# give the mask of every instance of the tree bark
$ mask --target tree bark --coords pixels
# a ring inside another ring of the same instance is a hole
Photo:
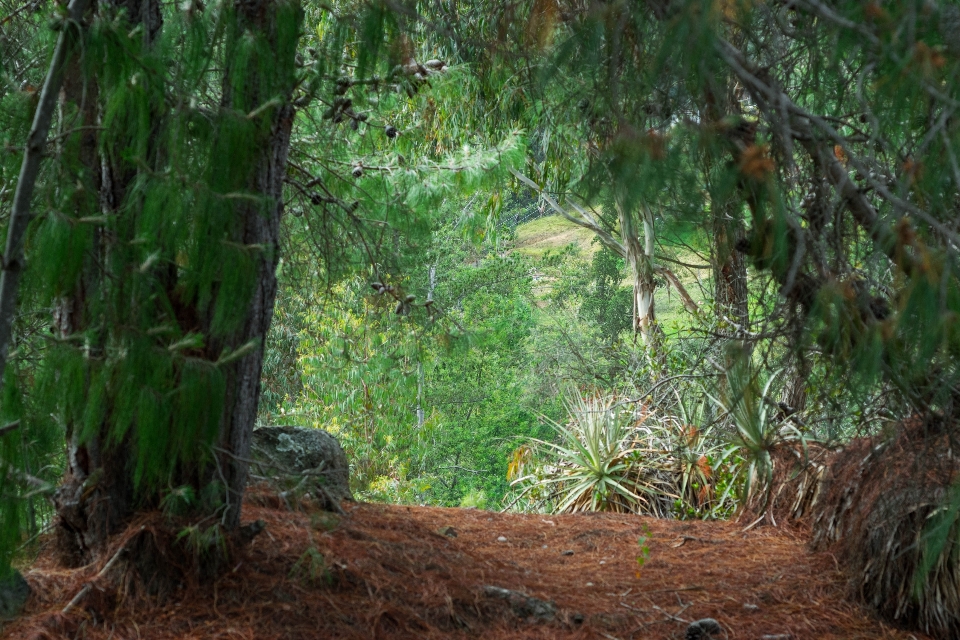
[[[60,533],[66,557],[84,562],[104,551],[110,535],[120,529],[133,513],[136,507],[130,435],[112,443],[106,420],[97,432],[80,441],[79,425],[66,424],[67,454],[65,477],[55,496],[55,502],[60,520]],[[99,151],[98,126],[101,107],[96,78],[85,78],[79,65],[74,65],[64,85],[61,100],[63,107],[76,106],[82,127],[78,163],[84,168],[86,188],[94,194],[101,214],[117,215],[131,184],[139,174],[139,167],[123,158],[122,152]],[[61,298],[54,309],[54,322],[61,339],[89,330],[91,323],[89,309],[95,298],[103,296],[104,274],[107,248],[100,225],[93,229],[94,239],[90,253],[84,259],[83,273],[72,293]],[[151,46],[162,26],[160,0],[100,0],[101,9],[125,14],[132,25],[143,25],[144,45]],[[90,358],[101,358],[107,330],[101,327],[97,338],[86,342]],[[87,214],[78,211],[78,218]],[[156,113],[151,120],[161,117]]]
[[[201,332],[206,344],[191,357],[204,358],[221,373],[224,393],[216,439],[205,444],[216,452],[203,463],[203,452],[197,452],[194,460],[175,460],[164,486],[133,486],[139,444],[136,423],[119,440],[110,430],[111,418],[82,442],[70,437],[68,449],[68,471],[56,497],[61,529],[71,544],[66,550],[82,563],[102,553],[111,534],[123,526],[138,507],[156,505],[169,487],[191,486],[199,497],[206,486],[216,482],[222,487],[223,505],[204,504],[206,509],[217,508],[223,528],[234,529],[239,525],[242,500],[248,477],[247,463],[257,412],[265,341],[274,310],[283,181],[294,115],[291,99],[294,74],[270,74],[275,65],[294,66],[296,42],[289,17],[300,8],[296,3],[238,0],[232,10],[227,43],[220,116],[229,124],[219,138],[213,140],[210,190],[219,198],[216,207],[229,207],[221,244],[237,249],[244,265],[253,265],[241,320],[220,327],[214,319],[220,295],[240,295],[214,285],[212,303],[181,292],[179,268],[173,259],[151,264],[129,263],[129,255],[95,255],[90,268],[77,292],[58,305],[58,324],[65,336],[80,331],[99,280],[108,297],[126,297],[130,271],[135,271],[164,293],[176,317],[165,316],[163,322],[175,321],[183,333]],[[97,161],[100,179],[97,187],[101,212],[118,221],[117,235],[93,253],[110,254],[113,247],[130,244],[142,202],[130,201],[144,191],[131,189],[136,180],[162,174],[164,158],[162,119],[173,116],[159,111],[150,118],[151,129],[144,158],[128,159],[120,150],[104,149]],[[123,0],[114,5],[143,27],[144,44],[149,46],[160,32],[160,0]],[[245,128],[252,153],[241,159],[223,156],[220,143],[230,145],[231,126]],[[237,57],[229,47],[248,44],[256,38],[260,41],[252,54],[266,59],[251,61],[250,48]],[[121,323],[126,322],[126,308],[114,309]],[[286,10],[287,21],[278,27],[277,13]],[[224,197],[227,193],[244,195],[238,198]],[[97,268],[113,271],[100,276]],[[213,215],[203,209],[194,215]],[[226,261],[221,269],[235,268]]]
[[[270,132],[263,144],[258,158],[249,172],[246,186],[249,192],[262,196],[266,204],[246,202],[237,207],[238,229],[237,241],[249,247],[256,247],[256,286],[241,330],[221,343],[224,349],[235,352],[251,344],[250,352],[225,368],[227,393],[220,427],[218,471],[226,485],[226,508],[221,522],[229,529],[237,527],[240,520],[242,499],[248,478],[248,460],[258,407],[265,341],[271,324],[277,291],[276,269],[279,261],[279,225],[283,210],[282,189],[294,116],[290,87],[282,87],[281,103],[261,117],[271,118]],[[241,31],[253,30],[266,37],[275,56],[284,45],[277,27],[277,13],[282,3],[269,0],[238,0],[235,6]],[[235,107],[235,100],[256,108],[277,96],[270,95],[261,78],[251,76],[240,81],[243,87],[238,96],[225,91],[224,101],[225,107]],[[237,70],[227,64],[224,86],[229,86]]]
[[[749,325],[746,264],[743,254],[734,248],[737,242],[743,234],[743,222],[736,213],[736,203],[731,200],[723,203],[716,203],[711,217],[713,236],[712,250],[715,300],[717,319],[723,324],[733,325],[732,335],[737,338],[741,338],[745,335]]]
[[[635,217],[622,203],[618,202],[617,209],[628,274],[632,281],[634,302],[633,327],[635,333],[640,335],[649,353],[656,354],[662,349],[662,331],[657,323],[655,305],[655,293],[656,283],[654,277],[655,228],[652,213],[646,206],[641,206],[640,220],[643,228],[643,243],[641,245]]]
[[[732,338],[743,338],[748,330],[749,321],[746,262],[743,253],[734,249],[744,234],[743,216],[739,212],[740,202],[732,194],[724,196],[721,189],[712,188],[711,218],[710,222],[713,239],[711,246],[714,287],[715,312],[720,325],[733,325]],[[704,114],[710,126],[717,128],[725,116],[740,116],[739,102],[734,92],[734,83],[732,77],[725,75],[717,79],[717,87],[707,87]],[[709,177],[721,160],[714,154],[707,152],[704,163],[704,173]]]

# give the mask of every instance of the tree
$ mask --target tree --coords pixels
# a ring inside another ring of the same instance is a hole
[[[531,11],[528,20],[511,19],[488,27],[497,61],[518,71],[508,94],[527,106],[529,122],[551,127],[530,163],[528,188],[560,194],[577,193],[581,198],[554,199],[557,211],[593,229],[614,248],[631,221],[587,210],[584,202],[629,200],[634,209],[677,210],[680,219],[703,220],[705,211],[730,220],[732,239],[717,232],[717,263],[731,248],[773,284],[775,296],[759,299],[763,311],[747,330],[777,340],[781,354],[798,349],[823,363],[855,358],[859,381],[867,385],[882,381],[904,392],[903,400],[920,410],[948,406],[954,379],[935,382],[911,363],[936,361],[950,352],[933,306],[921,312],[911,305],[933,305],[918,277],[932,268],[944,279],[943,313],[949,308],[957,185],[952,70],[957,62],[957,42],[945,25],[957,22],[950,3],[908,3],[892,8],[843,1],[834,7],[806,1],[784,7],[742,2],[588,3],[565,6],[560,11]],[[743,318],[744,291],[726,292],[741,285],[740,274],[723,283],[716,281],[718,309],[733,304],[734,315]],[[900,313],[919,313],[930,333],[922,340],[915,323],[898,321]],[[918,256],[937,254],[934,267]],[[931,346],[938,334],[946,351]],[[955,369],[940,361],[937,373]],[[737,239],[739,224],[751,229]]]
[[[698,313],[698,306],[682,284],[669,268],[654,262],[655,257],[656,235],[652,211],[645,205],[640,205],[640,224],[643,229],[643,244],[631,205],[620,196],[616,196],[613,208],[616,212],[614,223],[586,207],[570,200],[572,211],[564,208],[529,178],[518,172],[513,173],[525,185],[538,192],[552,209],[569,221],[594,232],[605,247],[624,259],[627,273],[633,288],[633,301],[632,326],[634,333],[639,333],[651,352],[655,354],[661,345],[662,333],[657,323],[655,307],[655,273],[665,276],[682,298],[686,307],[693,313]]]
[[[244,2],[204,11],[194,4],[166,13],[156,1],[100,3],[96,12],[72,17],[82,24],[83,59],[72,67],[59,109],[58,151],[33,204],[38,214],[27,235],[26,288],[20,305],[35,309],[53,308],[54,343],[45,352],[30,389],[31,411],[55,417],[67,437],[66,478],[55,496],[65,543],[82,559],[101,553],[109,535],[125,523],[135,509],[157,504],[169,487],[187,487],[228,531],[238,526],[252,429],[256,415],[264,340],[273,313],[283,181],[294,112],[295,56],[302,15],[298,2]]]

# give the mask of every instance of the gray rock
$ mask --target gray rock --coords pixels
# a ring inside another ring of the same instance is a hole
[[[484,594],[489,597],[505,600],[510,606],[514,613],[523,618],[533,621],[548,622],[553,620],[556,615],[556,606],[553,602],[545,601],[511,590],[494,586],[484,586]]]
[[[0,579],[0,619],[8,619],[16,617],[22,610],[31,592],[31,588],[19,571],[14,570],[5,577]]]
[[[301,486],[304,491],[313,493],[321,502],[353,500],[349,485],[349,466],[345,453],[336,438],[324,430],[291,426],[269,426],[255,429],[253,433],[252,450],[254,459],[263,463],[263,474],[272,478],[280,473],[294,479],[301,478],[307,479]],[[328,509],[335,506],[327,504]]]
[[[705,618],[692,623],[686,628],[685,640],[709,640],[721,637],[722,631],[720,624],[714,619],[710,618]]]

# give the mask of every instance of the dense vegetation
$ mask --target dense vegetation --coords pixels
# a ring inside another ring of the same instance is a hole
[[[538,510],[614,509],[674,517],[727,517],[747,507],[770,520],[777,455],[889,432],[911,417],[953,426],[960,374],[958,227],[960,200],[960,7],[953,1],[687,0],[416,3],[104,0],[63,4],[0,0],[0,207],[9,230],[0,302],[0,329],[12,322],[0,410],[0,564],[4,571],[42,530],[59,527],[81,558],[98,557],[108,537],[135,513],[180,496],[204,525],[230,532],[238,525],[254,424],[291,424],[328,429],[339,438],[351,458],[355,493],[366,500]],[[917,534],[934,556],[956,563],[958,506],[954,471],[931,502],[936,525]],[[45,112],[51,130],[35,138]]]

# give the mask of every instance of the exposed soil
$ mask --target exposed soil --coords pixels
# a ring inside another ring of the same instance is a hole
[[[267,525],[234,567],[213,584],[184,586],[164,602],[123,594],[121,576],[107,572],[78,606],[65,616],[58,613],[101,568],[97,566],[68,570],[57,565],[51,552],[45,552],[25,575],[34,590],[26,615],[5,630],[5,637],[150,638],[361,638],[683,638],[688,622],[709,616],[720,622],[728,639],[924,639],[923,634],[892,629],[846,598],[846,581],[829,554],[809,552],[803,531],[759,527],[744,533],[743,525],[730,522],[670,521],[624,515],[518,515],[472,510],[347,503],[345,516],[310,510],[299,512],[247,504],[243,520],[263,519]],[[500,587],[556,604],[552,620],[547,606],[516,595],[504,600],[485,587]],[[649,552],[642,565],[639,538],[644,536]]]

